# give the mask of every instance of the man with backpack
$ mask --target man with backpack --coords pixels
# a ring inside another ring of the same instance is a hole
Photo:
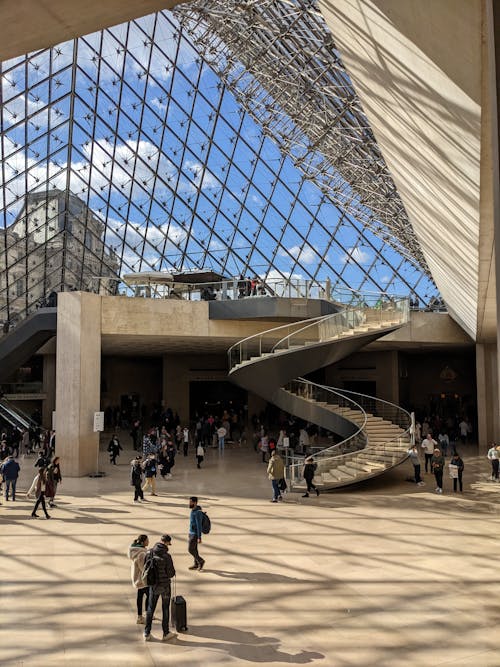
[[[194,496],[189,498],[189,506],[191,510],[190,517],[188,543],[188,550],[194,559],[194,564],[188,569],[201,571],[204,567],[205,561],[198,553],[198,546],[202,541],[202,533],[210,531],[210,528],[205,525],[205,531],[203,531],[203,524],[209,522],[208,516],[203,512],[201,507],[198,504],[198,498]]]
[[[168,552],[168,547],[171,543],[171,536],[163,535],[158,543],[146,553],[144,564],[143,578],[149,587],[148,605],[144,633],[144,640],[149,641],[151,637],[152,622],[157,603],[160,597],[162,598],[162,619],[163,641],[169,641],[175,638],[177,634],[169,631],[171,588],[171,579],[176,576],[172,558]]]

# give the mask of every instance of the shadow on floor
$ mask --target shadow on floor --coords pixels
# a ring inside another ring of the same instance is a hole
[[[236,658],[253,663],[261,663],[282,662],[292,664],[309,664],[315,660],[324,659],[325,655],[317,652],[303,650],[298,653],[293,654],[280,650],[281,640],[271,637],[260,637],[254,633],[239,630],[231,627],[209,625],[211,626],[189,626],[189,634],[179,634],[175,645],[196,648],[201,647],[223,651]],[[202,642],[189,642],[189,636],[203,638],[216,641]]]

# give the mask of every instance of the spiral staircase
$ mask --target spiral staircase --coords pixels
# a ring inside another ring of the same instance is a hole
[[[315,451],[312,455],[316,466],[315,484],[325,491],[359,482],[381,474],[405,461],[411,441],[411,415],[398,406],[377,398],[320,385],[304,379],[303,375],[336,362],[384,335],[404,325],[410,319],[408,298],[379,298],[372,306],[366,294],[356,305],[346,305],[333,314],[280,326],[242,340],[229,349],[229,378],[236,384],[259,395],[289,413],[332,432],[340,441],[333,445]],[[300,490],[304,484],[302,477],[303,457],[287,456],[287,478],[292,490]]]

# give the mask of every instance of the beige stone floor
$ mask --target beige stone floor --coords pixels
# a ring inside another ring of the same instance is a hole
[[[270,485],[258,456],[248,449],[227,450],[223,460],[210,450],[203,470],[197,470],[193,458],[180,457],[171,481],[159,481],[160,495],[143,505],[132,504],[128,476],[129,451],[122,455],[120,465],[112,468],[101,455],[107,476],[101,479],[64,479],[52,521],[28,519],[32,504],[20,492],[18,501],[1,505],[0,665],[8,666],[143,666],[296,665],[315,664],[322,667],[409,666],[499,667],[500,661],[498,624],[500,617],[498,550],[500,484],[489,483],[487,462],[478,460],[473,449],[466,452],[465,494],[451,494],[447,479],[443,496],[434,495],[431,480],[423,489],[404,481],[411,468],[407,463],[384,477],[361,486],[307,500],[290,493],[284,504],[270,504]],[[160,643],[160,621],[153,623],[154,640],[144,645],[141,626],[135,624],[134,599],[126,550],[133,538],[144,531],[154,540],[164,531],[174,536],[171,552],[178,572],[177,590],[188,600],[189,631],[170,644]],[[197,494],[213,520],[213,532],[205,538],[201,551],[206,560],[205,572],[189,572],[190,558],[185,548],[188,517],[187,496]],[[21,492],[32,475],[33,458],[22,461]]]

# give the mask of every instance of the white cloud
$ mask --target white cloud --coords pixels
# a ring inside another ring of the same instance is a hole
[[[341,259],[342,263],[346,263],[355,262],[359,264],[366,264],[370,261],[371,257],[370,253],[361,249],[357,247],[350,247],[345,255],[343,255]]]
[[[301,247],[297,245],[289,248],[287,250],[283,249],[279,249],[279,255],[283,257],[287,257],[292,256],[300,263],[305,264],[311,264],[317,261],[317,255],[313,249],[309,246]]]

